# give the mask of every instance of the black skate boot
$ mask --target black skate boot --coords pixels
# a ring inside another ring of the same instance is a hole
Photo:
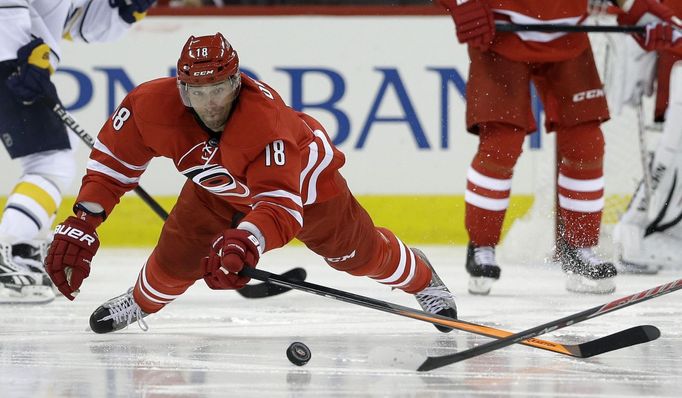
[[[41,252],[28,254],[28,248],[39,250],[30,245],[12,245],[0,239],[0,303],[31,304],[44,304],[55,300],[55,289],[43,266]],[[25,250],[15,250],[18,246]]]
[[[608,294],[615,291],[615,278],[617,274],[617,270],[613,264],[599,258],[591,247],[585,248],[574,248],[565,243],[561,243],[557,248],[557,261],[561,264],[562,270],[567,275],[566,286],[566,290],[579,293]]]
[[[468,287],[469,293],[477,295],[488,295],[491,289],[493,283],[499,279],[501,271],[495,260],[495,248],[491,246],[484,246],[476,247],[469,243],[467,250],[466,270],[470,275]]]
[[[416,299],[424,311],[435,314],[455,319],[457,319],[457,310],[454,295],[448,289],[439,277],[431,264],[425,255],[421,250],[412,248],[413,253],[425,262],[432,272],[432,277],[431,281],[427,287],[414,295]],[[450,332],[453,329],[435,324],[434,326],[440,331],[444,333]]]
[[[132,287],[125,293],[107,301],[95,310],[92,314],[89,321],[91,329],[96,333],[102,334],[120,330],[125,328],[130,324],[137,321],[139,327],[144,331],[148,331],[148,326],[143,319],[149,314],[143,312],[133,298],[133,289]]]

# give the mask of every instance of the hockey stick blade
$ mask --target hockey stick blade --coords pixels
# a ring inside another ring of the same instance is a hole
[[[247,285],[242,288],[237,290],[237,293],[243,297],[252,299],[269,297],[278,295],[290,291],[290,288],[268,282],[260,283],[251,285]],[[293,280],[303,282],[307,276],[305,269],[298,267],[281,274],[281,276]]]
[[[383,301],[307,282],[293,280],[284,276],[253,268],[245,268],[241,274],[261,281],[326,297],[353,304],[434,324],[493,338],[501,339],[513,335],[513,333],[483,325],[446,317]],[[521,344],[557,353],[568,356],[582,358],[649,341],[657,338],[658,329],[652,326],[641,326],[623,331],[592,341],[575,345],[566,345],[546,340],[531,338],[521,341]],[[601,343],[596,345],[597,340]]]
[[[666,294],[670,293],[682,288],[682,278],[635,294],[618,299],[604,305],[599,306],[520,332],[513,335],[460,352],[436,357],[428,357],[417,371],[428,371],[452,364],[518,343],[531,338],[550,332],[617,310]],[[598,349],[590,345],[586,347],[586,351]],[[615,344],[615,341],[608,341],[608,344]],[[651,337],[659,337],[655,332]],[[625,347],[632,345],[626,343]]]

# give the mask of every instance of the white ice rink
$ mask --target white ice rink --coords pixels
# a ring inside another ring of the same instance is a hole
[[[245,299],[232,292],[211,291],[201,282],[161,312],[146,318],[150,328],[146,333],[134,325],[118,333],[96,335],[88,329],[89,314],[104,301],[125,291],[134,281],[148,251],[130,250],[102,250],[94,260],[92,272],[74,303],[62,298],[43,306],[0,306],[0,397],[297,397],[392,396],[403,397],[679,397],[682,390],[682,290],[654,299],[545,335],[545,339],[571,344],[586,341],[636,325],[649,324],[659,327],[663,335],[656,341],[582,360],[523,346],[516,345],[424,374],[414,370],[428,355],[452,353],[490,340],[460,331],[442,334],[429,324],[301,292],[292,292],[268,299]],[[577,295],[565,292],[561,273],[556,268],[504,266],[501,279],[487,298],[467,294],[463,248],[425,247],[425,251],[449,287],[457,294],[460,318],[516,332],[682,277],[669,271],[655,276],[619,276],[617,293],[607,296]],[[308,271],[308,281],[416,308],[414,297],[328,268],[321,260],[300,246],[267,253],[258,267],[277,273],[299,265]],[[312,360],[300,368],[288,362],[284,351],[292,341],[302,341],[312,349]]]

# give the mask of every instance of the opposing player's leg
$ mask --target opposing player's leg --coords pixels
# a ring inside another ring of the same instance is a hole
[[[602,211],[604,204],[604,191],[603,168],[604,140],[598,121],[557,129],[557,141],[559,156],[558,194],[560,230],[561,239],[557,243],[556,257],[567,277],[566,287],[570,291],[585,293],[612,293],[615,289],[615,277],[617,273],[613,264],[598,257],[594,249],[598,245]]]
[[[71,149],[48,151],[24,156],[18,159],[22,164],[24,173],[9,195],[0,223],[0,279],[4,293],[0,293],[0,301],[9,302],[48,302],[55,298],[54,287],[44,268],[43,262],[50,236],[51,225],[62,198],[61,192],[69,186],[73,179],[75,166]]]
[[[453,318],[457,316],[454,298],[421,251],[407,247],[396,235],[386,228],[375,227],[370,217],[352,195],[341,176],[337,174],[338,195],[327,201],[305,207],[305,225],[296,237],[310,249],[323,257],[330,266],[338,270],[357,276],[367,276],[382,284],[413,294],[424,310]],[[450,328],[438,328],[444,332],[449,332]]]
[[[196,190],[202,189],[187,181],[176,203],[163,227],[157,246],[143,266],[134,285],[123,294],[109,300],[96,309],[90,317],[90,327],[97,333],[106,333],[122,329],[136,321],[144,331],[148,327],[142,319],[148,315],[159,311],[184,293],[197,280],[203,278],[204,272],[201,266],[201,259],[208,254],[211,242],[215,235],[230,227],[233,209],[219,199],[208,196],[199,198]]]
[[[682,242],[679,232],[682,216],[682,118],[682,62],[678,61],[674,64],[670,73],[670,87],[668,105],[665,115],[665,124],[649,170],[653,182],[650,192],[646,192],[644,184],[640,184],[628,208],[619,221],[614,231],[614,240],[619,267],[625,272],[644,273],[655,273],[662,267],[678,269],[682,266],[682,260],[679,256],[679,248]]]
[[[498,123],[485,123],[479,125],[479,145],[478,150],[467,172],[467,188],[465,192],[466,211],[465,216],[465,223],[470,239],[467,250],[466,270],[470,275],[468,291],[473,294],[488,295],[493,283],[500,278],[500,269],[495,258],[495,248],[499,242],[503,223],[511,192],[513,169],[522,151],[522,146],[525,136],[525,130],[508,124]]]
[[[54,215],[62,200],[62,192],[70,186],[75,173],[75,163],[67,130],[48,105],[40,101],[27,105],[20,102],[4,83],[9,75],[17,69],[14,61],[0,62],[0,130],[2,134],[2,142],[11,158],[22,164],[22,176],[12,189],[0,219],[0,302],[48,302],[55,298],[50,279],[44,272],[42,261]]]

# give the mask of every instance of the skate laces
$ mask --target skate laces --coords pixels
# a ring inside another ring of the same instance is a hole
[[[482,246],[478,247],[474,247],[474,258],[476,263],[482,265],[497,265],[495,258],[495,252],[493,247],[489,246]]]
[[[146,331],[149,329],[147,324],[143,318],[145,314],[134,300],[132,293],[132,287],[128,292],[128,293],[115,300],[107,305],[110,314],[102,318],[100,321],[112,320],[117,323],[125,323],[126,326],[131,324],[131,323],[136,320],[141,330]]]
[[[450,308],[454,308],[454,306],[450,304],[450,301],[454,303],[454,295],[449,291],[445,285],[436,285],[432,283],[420,292],[415,295],[420,304],[425,311],[432,313],[437,313],[444,309]]]

